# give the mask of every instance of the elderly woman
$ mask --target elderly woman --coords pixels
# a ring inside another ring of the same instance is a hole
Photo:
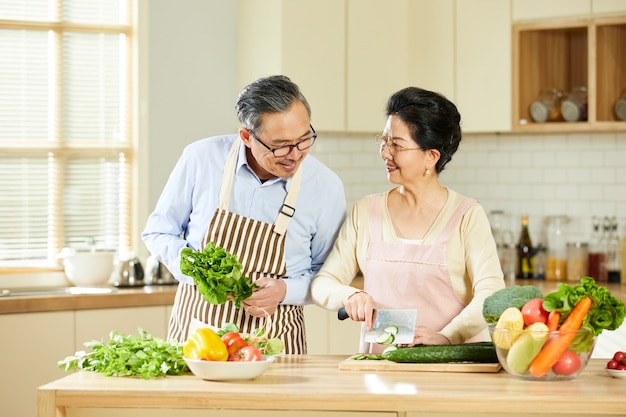
[[[382,135],[376,138],[388,179],[395,187],[384,193],[367,196],[357,202],[343,225],[332,251],[312,283],[312,297],[316,304],[330,310],[344,307],[350,318],[364,323],[361,341],[361,352],[380,352],[385,346],[365,343],[363,335],[372,326],[375,309],[418,309],[413,344],[445,344],[487,340],[486,324],[482,316],[482,306],[485,298],[505,286],[495,243],[485,211],[479,203],[441,185],[437,179],[456,151],[461,140],[460,115],[455,105],[440,94],[410,86],[390,96],[387,105],[387,121]],[[360,270],[364,276],[364,290],[349,286]]]

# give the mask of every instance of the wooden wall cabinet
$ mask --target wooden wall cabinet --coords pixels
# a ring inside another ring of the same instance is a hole
[[[615,131],[626,131],[626,122],[618,120],[614,112],[614,106],[626,84],[626,16],[614,16],[551,20],[513,24],[513,131],[538,132]],[[587,120],[575,122],[557,121],[537,123],[532,120],[529,107],[542,91],[554,88],[567,92],[578,86],[586,86],[588,93]]]

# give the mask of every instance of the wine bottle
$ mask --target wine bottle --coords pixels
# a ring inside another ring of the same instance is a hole
[[[534,253],[531,239],[528,227],[528,215],[523,215],[521,221],[522,227],[518,245],[517,244],[518,260],[517,275],[516,277],[520,279],[534,279]]]

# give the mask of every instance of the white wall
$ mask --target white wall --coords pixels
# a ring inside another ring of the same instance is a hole
[[[234,108],[238,87],[236,83],[237,66],[246,62],[237,62],[237,2],[216,0],[140,0],[140,78],[140,151],[138,235],[155,203],[171,170],[186,144],[203,137],[236,131],[237,125]],[[441,183],[463,194],[480,200],[486,210],[502,209],[511,216],[513,233],[519,233],[519,215],[529,213],[531,236],[540,241],[540,227],[544,215],[565,214],[573,217],[572,229],[580,231],[577,239],[585,239],[591,229],[591,215],[626,217],[626,132],[619,133],[533,134],[466,134],[458,151],[441,176]],[[375,134],[320,132],[320,138],[311,152],[337,172],[345,183],[349,207],[361,196],[388,189],[389,185],[373,139]],[[381,112],[380,126],[382,131],[385,120]],[[313,125],[316,111],[313,107]]]
[[[615,133],[537,134],[479,134],[465,135],[457,152],[441,175],[440,182],[444,185],[481,202],[487,211],[501,209],[510,215],[512,231],[517,235],[519,231],[519,217],[525,213],[529,214],[531,237],[541,240],[540,229],[544,216],[562,214],[571,216],[570,229],[577,240],[586,239],[591,231],[591,215],[626,217],[626,132]],[[349,207],[361,196],[385,190],[390,187],[373,139],[374,135],[321,133],[312,153],[337,172],[345,183]],[[381,117],[381,130],[385,125]]]

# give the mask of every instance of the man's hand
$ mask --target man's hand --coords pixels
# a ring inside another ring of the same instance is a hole
[[[261,288],[254,291],[251,297],[248,298],[242,302],[243,307],[248,314],[257,317],[264,317],[266,314],[271,315],[275,312],[279,303],[285,298],[286,292],[286,283],[281,279],[276,279],[265,277],[261,277],[254,282]]]

